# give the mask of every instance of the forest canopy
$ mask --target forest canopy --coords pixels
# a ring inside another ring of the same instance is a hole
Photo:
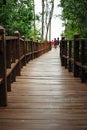
[[[64,21],[63,23],[65,27],[64,33],[63,34],[65,37],[72,38],[74,33],[76,32],[76,33],[80,34],[81,37],[87,37],[87,0],[60,0],[60,7],[62,7],[62,14],[61,16],[63,21]]]
[[[7,0],[5,5],[1,6],[0,9],[0,25],[4,27],[6,30],[6,34],[8,35],[12,35],[16,29],[17,30],[22,33],[21,34],[21,35],[25,35],[25,37],[29,38],[29,36],[30,38],[33,32],[33,2],[30,0],[25,1],[23,2],[20,0],[21,1],[17,0]]]
[[[42,37],[43,40],[44,34],[44,29],[46,26],[46,38],[47,40],[48,31],[51,27],[51,21],[53,12],[54,4],[54,0],[42,0],[42,7],[41,16],[35,14],[35,9],[34,0],[1,0],[1,1],[0,5],[4,4],[2,5],[4,6],[0,6],[0,24],[2,26],[6,29],[6,34],[9,35],[13,35],[14,31],[18,30],[21,34],[22,36],[23,34],[26,38],[30,38],[33,37],[38,38]],[[62,9],[61,20],[62,18],[63,24],[63,25],[65,28],[64,32],[61,35],[65,36],[67,38],[72,38],[74,34],[74,33],[78,33],[80,36],[81,37],[87,37],[87,0],[60,0],[60,5],[59,5]],[[38,28],[35,24],[36,19],[39,23],[40,19],[40,17],[42,17],[41,21],[42,23],[42,27]],[[51,9],[48,8],[51,6]],[[51,31],[49,31],[50,33],[51,36]],[[55,13],[57,13],[56,15],[59,13],[57,12]],[[48,24],[47,22],[48,20]],[[42,29],[42,33],[41,31]]]

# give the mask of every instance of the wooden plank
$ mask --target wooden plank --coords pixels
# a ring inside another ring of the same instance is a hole
[[[8,106],[5,108],[1,107],[0,110],[0,129],[3,130],[83,130],[87,129],[87,84],[83,84],[81,83],[79,78],[74,78],[72,74],[73,73],[68,73],[68,71],[62,67],[61,68],[60,62],[60,58],[58,58],[59,54],[59,49],[54,49],[54,47],[51,51],[34,60],[30,61],[27,65],[22,68],[21,75],[16,77],[16,82],[12,83],[12,91],[8,93]]]
[[[2,40],[2,36],[0,36],[0,40]]]
[[[11,40],[18,39],[18,37],[14,36],[6,36],[6,40]]]
[[[14,102],[19,103],[23,103],[21,102],[25,103],[23,102],[32,103],[41,103],[39,102],[44,103],[44,102],[47,103],[71,103],[69,102],[76,103],[87,103],[87,96],[83,96],[82,98],[79,96],[80,97],[76,96],[73,97],[67,96],[63,98],[61,97],[63,96],[55,96],[51,95],[47,96],[49,95],[45,96],[39,96],[35,95],[34,97],[34,95],[30,96],[26,96],[25,94],[25,96],[19,95],[16,96],[9,96],[8,100],[9,98],[9,103],[16,103]]]
[[[2,83],[3,79],[1,77],[0,80],[0,85]]]
[[[12,120],[13,121],[10,120],[9,119],[6,123],[7,129],[6,130],[13,130],[11,129],[14,125],[17,130],[21,130],[22,127],[22,129],[23,130],[47,130],[45,129],[50,130],[55,130],[53,129],[58,130],[58,128],[61,130],[61,129],[64,130],[73,130],[71,129],[78,130],[82,130],[83,128],[83,130],[87,128],[86,126],[86,121],[84,120],[83,119],[82,123],[78,121],[78,123],[77,121],[78,125],[76,125],[76,121],[74,120],[66,120],[66,121],[62,120],[56,120],[58,121],[54,120],[51,121],[47,120],[33,120],[35,121],[28,120],[24,120],[26,121],[22,120],[21,121],[19,120]],[[4,122],[2,120],[1,124],[2,123],[2,128],[1,126],[2,130],[5,130],[4,128],[6,127],[3,125]],[[10,123],[10,121],[11,121],[13,123]],[[64,121],[63,125],[62,123]],[[83,123],[84,121],[85,123]],[[20,125],[21,127],[19,127]],[[71,125],[72,124],[74,125]],[[70,129],[67,129],[68,128]]]
[[[11,65],[11,68],[8,68],[7,71],[6,75],[9,76],[7,75],[11,74],[12,71],[18,63],[19,61],[17,58],[14,64],[13,62]]]
[[[1,39],[3,40],[1,41],[0,42],[0,78],[4,79],[2,81],[4,82],[0,83],[0,106],[6,106],[7,104],[7,87],[6,83],[7,85],[6,74],[6,50],[5,37],[5,30],[1,25],[0,28],[0,37],[3,37]]]

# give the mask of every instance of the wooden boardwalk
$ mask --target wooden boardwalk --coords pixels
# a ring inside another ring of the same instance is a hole
[[[8,106],[6,107],[0,107],[0,130],[86,130],[87,128],[87,84],[84,84],[80,83],[80,79],[72,77],[72,73],[68,73],[68,72],[65,68],[60,66],[59,50],[57,49],[52,49],[52,50],[38,58],[29,62],[22,70],[21,72],[21,76],[18,76],[16,80],[17,81],[12,84],[12,88],[11,92],[8,92]]]

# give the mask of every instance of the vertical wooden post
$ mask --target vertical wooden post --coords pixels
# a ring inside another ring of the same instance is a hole
[[[70,39],[69,44],[69,62],[68,71],[71,72],[72,70],[72,65],[71,60],[72,50],[71,52],[72,48],[72,41]]]
[[[60,53],[61,61],[61,65],[64,66],[65,65],[65,61],[64,56],[63,58],[65,45],[64,42],[65,44],[65,37],[62,37],[60,44]]]
[[[78,34],[74,34],[74,77],[78,77],[79,75],[79,68],[76,64],[75,62],[78,61],[79,57],[79,39],[78,41],[79,35]]]
[[[19,60],[17,68],[17,72],[16,72],[18,77],[19,75],[20,77],[21,68],[20,55],[20,38],[19,40],[20,36],[20,34],[17,30],[16,32],[15,30],[14,35],[17,36],[18,40],[17,41],[17,59]]]
[[[26,43],[27,49],[26,47],[27,51],[28,56],[27,54],[26,57],[27,55],[27,64],[32,58],[32,54],[31,45],[31,41],[29,39]]]
[[[86,44],[85,41],[86,43],[85,39],[83,40],[81,40],[81,65],[84,65],[86,60],[85,59],[86,55],[85,57],[85,50],[86,46],[84,45]],[[81,81],[82,83],[86,81],[86,77],[85,70],[82,66],[81,69]]]
[[[31,60],[35,59],[34,58],[34,45],[32,37],[30,40],[31,48]]]
[[[11,41],[9,40],[7,41],[6,42],[6,65],[7,63],[6,67],[8,68],[11,68]]]
[[[33,41],[33,59],[35,59],[35,41]]]
[[[67,40],[65,40],[64,43],[64,56],[65,54],[64,65],[66,69],[67,67]]]
[[[36,57],[38,57],[38,41],[37,39],[36,45],[36,49],[37,53],[36,52]]]
[[[2,82],[0,84],[0,106],[6,106],[7,104],[7,84],[6,71],[6,49],[5,36],[5,29],[4,28],[0,26],[0,43],[1,41],[0,46],[0,77],[2,80]]]
[[[30,50],[29,50],[30,48],[29,48],[29,41],[26,40],[25,43],[26,44],[26,63],[28,63],[29,60],[30,60],[30,55],[28,56],[27,53],[30,53]],[[29,49],[28,48],[29,48]],[[29,58],[28,58],[29,57]],[[28,60],[29,59],[29,60]]]
[[[27,61],[26,63],[26,46],[25,37],[23,35],[22,38],[24,41],[23,48],[24,60],[23,65],[26,65]]]
[[[13,50],[12,63],[15,63],[16,57],[16,45],[15,40],[16,39],[12,40],[12,46]]]

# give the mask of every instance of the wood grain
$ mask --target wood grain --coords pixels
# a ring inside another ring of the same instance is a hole
[[[4,108],[5,107],[0,107],[0,130],[86,130],[87,128],[87,84],[83,84],[81,83],[79,78],[74,78],[72,74],[68,72],[65,68],[61,67],[61,65],[59,55],[59,48],[55,49],[53,48],[52,50],[38,58],[29,62],[26,66],[24,66],[21,72],[21,76],[17,76],[16,81],[17,82],[12,83],[12,91],[8,93],[8,106]]]

